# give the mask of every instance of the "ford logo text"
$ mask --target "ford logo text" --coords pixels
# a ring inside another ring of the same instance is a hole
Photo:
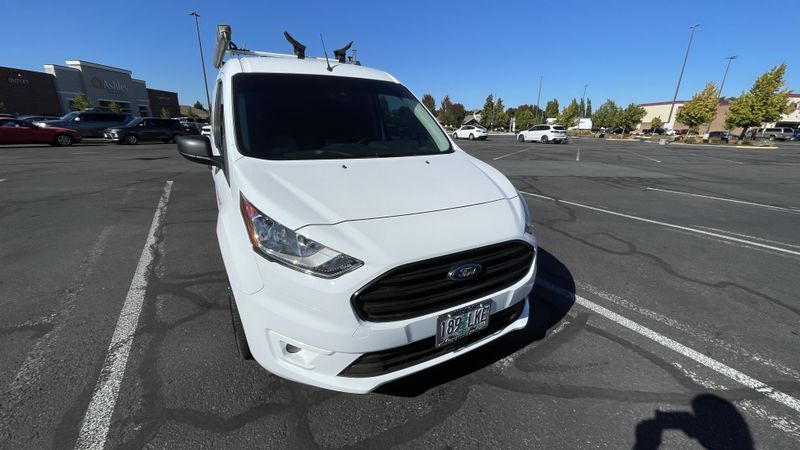
[[[474,263],[470,263],[459,266],[453,269],[448,273],[448,277],[452,280],[457,281],[462,281],[470,279],[475,277],[480,274],[482,270],[482,265]]]

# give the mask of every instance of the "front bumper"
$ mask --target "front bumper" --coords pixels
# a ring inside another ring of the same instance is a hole
[[[291,298],[280,298],[266,289],[250,295],[233,289],[252,354],[258,363],[271,373],[293,381],[333,390],[354,393],[367,393],[384,384],[452,359],[527,325],[529,311],[528,296],[532,289],[536,274],[536,256],[530,270],[523,278],[510,287],[475,300],[423,316],[401,321],[384,323],[361,322],[351,310],[347,313],[358,323],[353,329],[350,322],[307,307]],[[466,337],[443,349],[435,349],[434,337],[437,316],[484,300],[491,300],[490,318],[487,333]],[[411,358],[390,368],[367,371],[359,370],[359,359],[399,350],[413,345],[421,356],[416,359]],[[513,311],[511,318],[506,317],[501,328],[492,327],[495,319]],[[322,294],[309,290],[296,294],[313,296]]]
[[[103,135],[103,139],[110,142],[117,142],[121,140],[121,136],[117,134],[109,133],[104,133]]]

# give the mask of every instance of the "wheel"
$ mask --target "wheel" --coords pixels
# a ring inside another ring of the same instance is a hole
[[[453,137],[454,140],[458,140],[458,136],[457,133],[453,133],[452,137]]]
[[[56,144],[59,146],[70,146],[72,143],[72,138],[68,135],[64,134],[60,134],[56,136]]]
[[[133,145],[137,144],[138,140],[137,136],[133,134],[129,134],[125,136],[124,140],[126,144]]]
[[[181,134],[176,133],[172,135],[171,140],[173,143],[177,143],[177,138],[181,137]]]
[[[470,140],[474,140],[474,135],[472,134],[470,134],[468,138]]]
[[[517,138],[518,141],[522,143],[526,142],[525,141],[525,138],[523,134],[521,133],[520,133]]]
[[[229,294],[229,301],[233,327],[233,330],[237,348],[242,359],[249,360],[253,359],[244,331],[241,320],[235,300],[232,294]]]
[[[546,136],[542,136],[540,140],[541,142],[542,143],[547,144],[548,142],[548,137]]]
[[[776,140],[776,136],[772,135],[770,136],[769,137],[769,141],[774,141]]]

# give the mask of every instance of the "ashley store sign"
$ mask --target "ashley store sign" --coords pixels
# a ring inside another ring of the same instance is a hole
[[[128,93],[129,89],[127,84],[121,82],[116,80],[108,80],[102,79],[98,77],[93,77],[91,81],[92,86],[97,89],[104,89],[112,93]]]

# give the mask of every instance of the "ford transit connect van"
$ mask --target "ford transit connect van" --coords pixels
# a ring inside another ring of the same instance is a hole
[[[268,371],[294,381],[340,391],[365,394],[381,385],[457,357],[526,325],[536,270],[537,243],[526,201],[500,172],[461,150],[408,88],[388,73],[349,62],[306,57],[301,51],[291,55],[232,50],[229,27],[220,26],[211,136],[185,136],[178,139],[178,152],[191,161],[211,166],[218,207],[216,233],[232,292],[230,303],[235,336],[241,355],[253,358]],[[234,56],[223,63],[224,52]]]

